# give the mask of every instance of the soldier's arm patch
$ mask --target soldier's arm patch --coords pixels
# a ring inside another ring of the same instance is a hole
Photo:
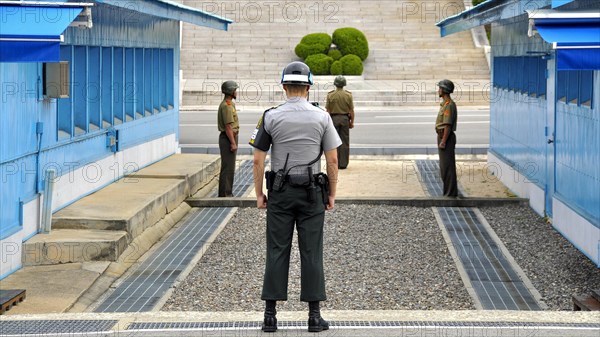
[[[252,134],[249,144],[250,145],[262,151],[267,152],[270,148],[272,140],[270,134],[265,130],[264,126],[264,122],[266,111],[259,121],[255,129]]]

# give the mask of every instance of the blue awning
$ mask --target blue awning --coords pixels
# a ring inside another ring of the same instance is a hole
[[[600,70],[600,13],[590,12],[564,12],[549,10],[542,10],[538,11],[533,11],[528,14],[540,36],[547,42],[552,43],[556,51],[557,67],[558,70]]]
[[[0,62],[59,62],[60,43],[62,39],[61,35],[67,27],[71,24],[84,9],[84,4],[62,3],[46,3],[42,5],[24,2],[14,4],[0,3]]]
[[[561,49],[557,49],[556,53],[557,65],[557,70],[600,70],[600,45],[596,48],[583,48]]]

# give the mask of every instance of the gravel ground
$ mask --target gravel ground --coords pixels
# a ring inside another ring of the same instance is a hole
[[[325,229],[325,262],[328,300],[322,304],[324,308],[332,310],[448,310],[475,309],[465,289],[451,258],[432,212],[429,208],[353,205],[337,205],[335,210],[327,213]],[[265,212],[255,209],[240,209],[207,251],[198,264],[183,282],[179,284],[162,310],[169,311],[262,311],[264,303],[260,300],[265,257]],[[278,304],[278,310],[306,310],[306,304],[299,302],[299,255],[295,241],[291,261],[288,302]]]
[[[590,294],[592,289],[600,288],[600,270],[594,264],[559,233],[528,207],[524,206],[506,206],[495,208],[480,209],[488,222],[506,246],[511,254],[530,279],[543,298],[550,310],[572,310],[573,306],[571,296],[575,294]]]

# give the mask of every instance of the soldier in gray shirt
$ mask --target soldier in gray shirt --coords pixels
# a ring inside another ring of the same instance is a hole
[[[282,83],[288,98],[286,103],[265,112],[251,138],[250,145],[254,147],[254,177],[257,207],[267,209],[267,243],[266,262],[262,296],[266,303],[262,331],[273,332],[277,330],[276,301],[287,301],[288,271],[294,226],[297,228],[301,262],[301,291],[300,300],[309,303],[308,330],[312,332],[327,330],[330,325],[320,316],[320,301],[326,300],[323,264],[323,237],[324,211],[333,209],[335,201],[338,165],[337,148],[342,143],[328,113],[307,101],[309,89],[313,83],[310,69],[303,62],[292,62],[283,70]],[[264,165],[268,150],[271,150],[271,171],[266,173],[269,202],[263,192]],[[327,176],[320,172],[320,158],[324,151],[327,165]]]

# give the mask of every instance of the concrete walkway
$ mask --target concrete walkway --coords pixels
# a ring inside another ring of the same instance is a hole
[[[118,261],[100,261],[26,267],[0,282],[2,289],[26,288],[28,295],[26,300],[6,313],[2,320],[2,335],[7,335],[21,324],[40,328],[35,333],[53,332],[47,327],[70,320],[96,322],[109,328],[89,328],[95,331],[106,331],[102,335],[117,335],[127,330],[128,335],[136,336],[171,335],[175,334],[188,336],[203,335],[208,332],[228,336],[244,334],[260,335],[256,327],[261,318],[261,313],[195,313],[191,312],[171,313],[108,314],[70,313],[65,312],[83,312],[107,290],[140,256],[167,232],[191,208],[185,203],[173,204],[174,209],[155,225],[151,239],[142,233],[138,242],[147,246],[137,250],[127,250]],[[437,311],[418,312],[402,311],[369,312],[347,311],[327,311],[327,318],[333,321],[331,331],[320,335],[338,335],[343,331],[343,336],[400,336],[418,332],[444,331],[448,336],[459,336],[480,331],[486,334],[493,330],[498,334],[519,333],[533,329],[537,332],[548,332],[550,336],[598,336],[600,313],[484,311],[471,312]],[[427,199],[414,160],[428,157],[352,157],[348,169],[340,171],[338,195],[340,199],[377,199],[396,200]],[[194,195],[199,201],[215,187],[213,176],[217,171],[214,156],[185,155],[171,157],[135,175],[140,187],[146,181],[180,179],[189,187],[178,188],[177,200],[184,200],[200,185],[205,186]],[[459,158],[460,180],[464,194],[483,200],[494,198],[498,200],[510,200],[512,195],[487,169],[483,157],[470,156]],[[304,336],[305,330],[302,326],[306,313],[282,312],[278,316],[282,322],[291,322],[281,330]],[[201,167],[210,169],[199,185],[192,184],[186,170],[199,171]],[[70,323],[72,327],[62,331],[76,332],[77,324]],[[146,324],[172,322],[170,326]],[[249,322],[244,328],[238,322]],[[252,191],[248,196],[245,200],[252,200]],[[169,219],[171,213],[179,214]],[[159,192],[155,198],[163,198]],[[94,204],[86,199],[86,205]],[[249,158],[241,157],[240,162]],[[216,323],[209,326],[206,322]]]

